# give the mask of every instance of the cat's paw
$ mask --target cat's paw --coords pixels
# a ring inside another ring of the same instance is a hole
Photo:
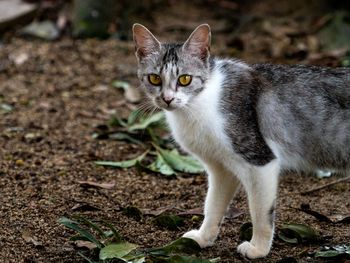
[[[250,259],[253,259],[265,257],[269,252],[269,249],[264,248],[266,249],[259,248],[251,244],[250,242],[246,241],[244,242],[238,246],[237,251],[244,256]]]
[[[192,239],[198,243],[201,248],[206,248],[204,247],[212,246],[214,243],[216,236],[212,237],[212,238],[205,235],[199,230],[191,230],[183,235],[183,237]]]

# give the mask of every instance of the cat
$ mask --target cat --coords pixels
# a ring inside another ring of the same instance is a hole
[[[350,69],[342,68],[333,69],[302,65],[247,64],[239,60],[210,57],[211,30],[208,24],[199,25],[183,44],[160,43],[149,30],[140,24],[134,24],[133,32],[138,68],[137,74],[141,84],[141,88],[153,104],[165,112],[167,122],[176,141],[183,149],[197,158],[203,165],[208,175],[208,191],[205,202],[203,223],[199,229],[187,232],[183,236],[195,240],[202,248],[212,245],[217,237],[220,226],[228,206],[242,184],[247,194],[253,229],[252,239],[237,246],[238,252],[250,259],[265,257],[270,251],[274,234],[274,223],[278,178],[282,169],[293,169],[312,172],[318,169],[345,172],[350,169]]]

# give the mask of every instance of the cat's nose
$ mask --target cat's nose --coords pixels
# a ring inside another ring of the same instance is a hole
[[[165,103],[169,106],[170,104],[174,99],[174,97],[170,97],[164,96],[162,98]]]

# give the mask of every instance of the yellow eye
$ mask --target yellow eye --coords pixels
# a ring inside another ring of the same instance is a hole
[[[183,75],[179,77],[178,80],[179,85],[184,86],[186,86],[190,84],[192,80],[192,76],[188,75]]]
[[[148,74],[148,79],[150,83],[151,84],[155,86],[160,86],[162,82],[161,77],[159,75],[155,74],[150,74],[149,76]]]

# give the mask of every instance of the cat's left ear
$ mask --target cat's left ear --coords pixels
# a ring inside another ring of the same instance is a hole
[[[135,53],[138,59],[141,59],[151,54],[151,53],[159,51],[161,47],[161,44],[147,28],[140,24],[134,24],[133,27],[133,35],[135,46]]]
[[[184,51],[198,57],[204,61],[206,61],[209,57],[210,45],[211,39],[211,35],[210,26],[207,24],[202,24],[195,29],[185,43],[184,42],[183,49]]]

